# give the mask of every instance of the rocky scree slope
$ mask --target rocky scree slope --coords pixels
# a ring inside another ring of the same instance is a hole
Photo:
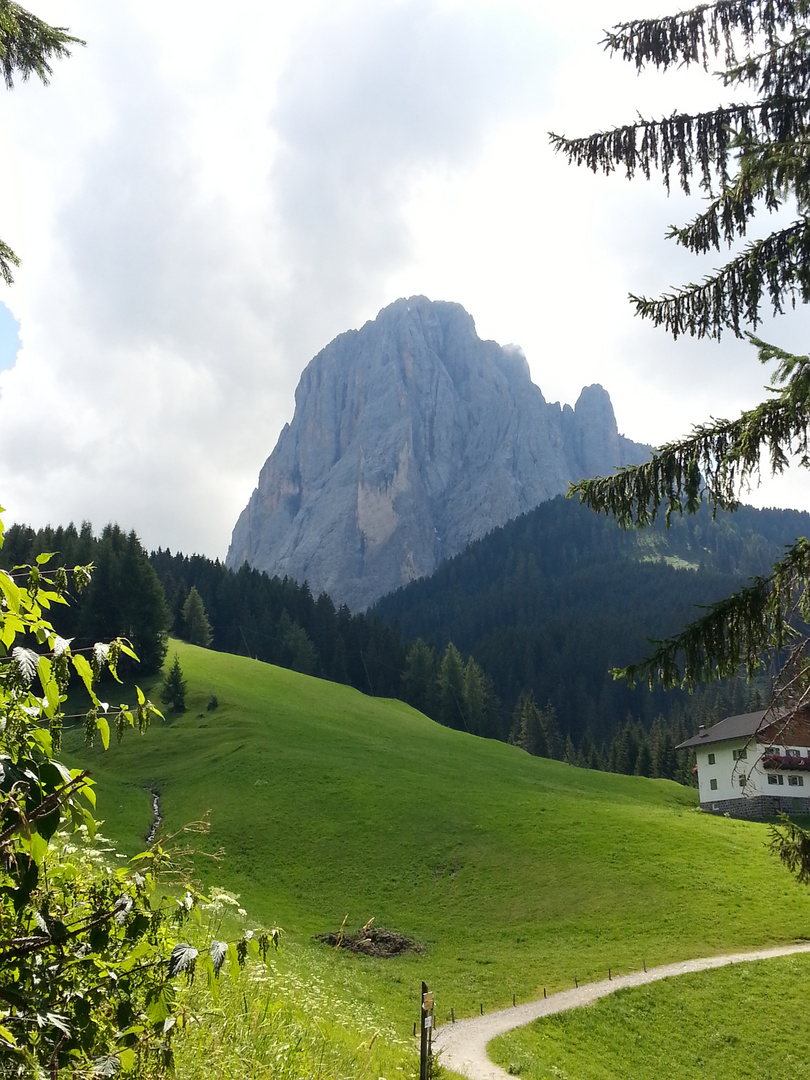
[[[479,339],[472,317],[458,304],[413,297],[396,301],[359,330],[341,334],[311,361],[299,379],[293,423],[285,425],[248,504],[235,525],[226,562],[233,569],[246,562],[260,570],[308,583],[314,594],[327,591],[335,602],[361,611],[385,593],[433,572],[441,560],[457,553],[484,534],[566,490],[571,481],[644,460],[651,449],[619,436],[610,398],[599,384],[584,388],[574,408],[547,403],[532,379],[522,350]]]

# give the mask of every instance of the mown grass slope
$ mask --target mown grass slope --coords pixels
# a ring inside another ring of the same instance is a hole
[[[806,1038],[808,990],[810,986],[810,957],[802,955],[736,965],[712,971],[684,975],[647,986],[622,990],[585,1008],[542,1019],[493,1041],[488,1052],[503,1068],[527,1080],[558,1080],[570,1077],[579,1080],[613,1080],[618,1077],[649,1080],[676,1075],[680,1080],[785,1080],[810,1079],[810,1050]]]
[[[106,829],[130,855],[141,848],[152,816],[149,788],[157,789],[168,832],[210,811],[209,849],[225,848],[225,861],[213,867],[201,859],[202,880],[232,888],[254,918],[283,925],[288,947],[307,948],[314,932],[338,929],[345,914],[352,929],[370,918],[426,943],[427,954],[384,961],[341,956],[329,962],[356,974],[357,997],[383,1007],[403,1032],[409,1031],[421,978],[437,992],[437,1019],[489,1009],[558,989],[614,971],[797,938],[808,933],[808,896],[767,851],[765,826],[706,816],[696,811],[696,793],[669,782],[584,771],[441,727],[400,702],[369,698],[351,689],[242,658],[173,643],[189,685],[188,712],[107,752],[82,750],[79,730],[67,734],[74,759],[90,764],[99,786],[99,811]],[[212,692],[220,703],[214,712],[205,708]]]

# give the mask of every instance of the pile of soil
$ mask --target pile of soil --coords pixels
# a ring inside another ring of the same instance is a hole
[[[408,952],[425,953],[425,946],[421,943],[383,927],[366,927],[354,934],[343,931],[336,933],[324,933],[315,935],[315,939],[335,948],[344,948],[353,952],[380,958],[392,957]]]

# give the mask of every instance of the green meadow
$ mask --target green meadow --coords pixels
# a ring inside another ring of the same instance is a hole
[[[664,781],[592,772],[528,755],[518,749],[441,727],[398,701],[369,698],[354,690],[243,658],[171,642],[168,663],[177,651],[189,689],[187,711],[141,736],[129,731],[122,745],[85,750],[79,728],[65,733],[72,761],[89,765],[98,784],[98,806],[105,830],[128,855],[141,850],[152,819],[150,788],[159,792],[166,833],[209,814],[210,836],[199,838],[210,852],[225,852],[219,863],[201,856],[196,861],[202,883],[232,890],[253,920],[284,927],[281,965],[297,958],[311,965],[352,1004],[346,1016],[372,1015],[393,1041],[410,1038],[422,979],[436,992],[437,1021],[505,1006],[606,975],[686,958],[800,939],[809,932],[810,898],[766,849],[767,827],[700,814],[695,791]],[[357,929],[371,918],[426,945],[426,953],[382,960],[338,954],[312,942],[313,934],[338,929],[347,915],[347,928]],[[159,684],[147,688],[157,701]],[[121,688],[103,689],[117,699]],[[207,710],[212,693],[220,704]]]
[[[489,1053],[504,1069],[527,1080],[656,1080],[663,1076],[689,1080],[708,1077],[716,1080],[806,1080],[810,1075],[810,1047],[807,1040],[807,1002],[810,989],[810,957],[804,955],[736,965],[713,971],[689,974],[642,987],[620,991],[585,1008],[546,1018],[491,1042]]]

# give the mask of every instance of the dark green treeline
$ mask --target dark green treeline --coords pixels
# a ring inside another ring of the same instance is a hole
[[[6,531],[4,545],[0,552],[0,566],[8,570],[34,561],[40,552],[56,552],[52,565],[75,566],[93,564],[95,569],[89,586],[79,594],[68,595],[69,604],[60,610],[59,625],[63,635],[74,638],[74,649],[92,646],[96,642],[122,636],[130,639],[140,659],[139,671],[149,675],[159,671],[166,653],[166,634],[171,623],[163,589],[135,532],[125,533],[116,525],[108,525],[97,538],[87,522],[78,531],[73,525],[36,531],[28,527],[16,525]],[[128,669],[130,662],[123,656],[118,667],[123,673]]]
[[[216,560],[159,550],[147,556],[136,536],[109,525],[97,538],[88,525],[39,531],[17,526],[8,531],[1,563],[7,567],[31,561],[40,550],[59,551],[59,560],[70,565],[93,562],[97,568],[88,592],[70,600],[68,633],[88,643],[122,633],[132,639],[147,671],[158,670],[165,654],[166,633],[356,687],[367,694],[402,698],[441,723],[477,735],[511,741],[528,751],[583,766],[691,781],[691,762],[673,748],[702,724],[759,706],[768,688],[735,682],[705,688],[692,695],[631,690],[611,678],[610,669],[641,657],[650,638],[677,631],[695,612],[694,603],[707,604],[727,593],[729,586],[769,565],[783,545],[806,529],[808,516],[790,512],[744,510],[713,523],[707,514],[643,533],[626,533],[573,503],[557,499],[498,530],[440,568],[434,576],[386,598],[367,614],[354,614],[304,585],[243,567],[235,573]]]

